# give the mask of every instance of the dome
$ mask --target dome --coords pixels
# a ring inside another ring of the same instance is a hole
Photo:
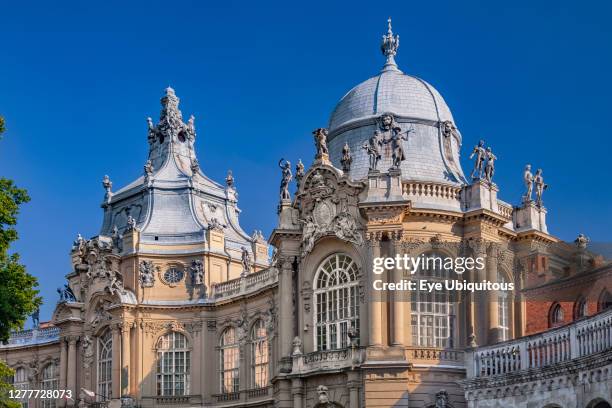
[[[403,73],[397,69],[388,69],[383,71],[378,75],[363,82],[352,89],[341,99],[332,113],[329,124],[329,130],[332,134],[343,126],[352,124],[361,120],[374,118],[383,113],[391,113],[398,117],[409,119],[419,119],[434,122],[454,121],[450,110],[442,97],[435,88],[423,80]]]
[[[353,158],[347,175],[353,180],[365,180],[371,172],[385,173],[392,168],[400,170],[404,190],[429,191],[430,186],[435,185],[434,190],[441,191],[447,188],[456,189],[467,183],[459,159],[461,136],[450,110],[440,93],[431,85],[422,79],[403,73],[394,61],[399,47],[399,36],[393,34],[390,21],[388,31],[382,38],[381,51],[387,60],[381,72],[356,86],[343,96],[331,114],[328,127],[328,143],[330,159],[335,167],[342,168],[343,153],[348,150]],[[379,157],[373,170],[370,160],[372,143],[378,145]],[[402,152],[400,160],[393,160],[398,150],[391,147],[400,144]],[[420,199],[420,204],[441,207],[437,202],[427,203]],[[457,210],[455,202],[452,209]]]

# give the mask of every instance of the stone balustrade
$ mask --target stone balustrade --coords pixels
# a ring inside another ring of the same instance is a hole
[[[508,220],[512,219],[513,208],[511,204],[506,203],[500,200],[497,201],[498,209],[498,213],[505,218],[510,219]]]
[[[464,368],[465,359],[463,350],[449,349],[444,349],[428,347],[409,346],[404,350],[405,358],[406,360],[415,365],[428,366],[450,366],[460,368]]]
[[[25,330],[13,332],[12,331],[7,344],[0,343],[0,348],[6,348],[22,346],[48,343],[56,341],[59,341],[59,328],[54,326],[49,327]]]
[[[543,368],[612,349],[612,310],[608,310],[594,316],[542,333],[490,346],[482,347],[466,351],[466,366],[468,378],[488,377],[509,374],[536,368]]]
[[[293,355],[293,363],[292,374],[304,374],[317,371],[336,371],[353,367],[360,364],[363,360],[363,349],[356,347],[354,348],[347,348],[335,350],[316,351],[310,353]]]
[[[404,183],[402,187],[402,194],[409,196],[418,196],[433,197],[451,200],[459,200],[460,196],[461,188],[454,186],[431,183],[408,182],[410,183]]]
[[[275,283],[278,281],[278,273],[277,269],[271,267],[242,277],[219,283],[212,285],[211,299],[218,300],[223,298],[227,298],[251,292]]]
[[[266,401],[271,401],[273,397],[273,390],[271,386],[265,387],[251,389],[228,393],[214,394],[212,397],[219,403],[227,402],[228,403],[238,402],[247,403],[255,403],[260,404]]]

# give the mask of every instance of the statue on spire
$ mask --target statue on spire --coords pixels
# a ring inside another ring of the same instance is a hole
[[[387,59],[385,64],[382,71],[391,70],[398,70],[397,65],[395,61],[395,56],[399,47],[399,35],[393,35],[392,28],[391,19],[389,16],[388,23],[388,29],[387,34],[382,36],[381,50],[384,56],[385,55]]]

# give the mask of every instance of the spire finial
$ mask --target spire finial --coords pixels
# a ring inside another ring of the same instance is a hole
[[[382,53],[386,56],[386,62],[383,68],[383,72],[386,71],[399,71],[396,63],[394,58],[397,53],[399,46],[399,35],[393,35],[392,26],[392,21],[390,16],[387,21],[388,23],[388,29],[387,34],[382,37],[381,49]]]

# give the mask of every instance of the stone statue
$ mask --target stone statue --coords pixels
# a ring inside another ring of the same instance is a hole
[[[443,136],[447,138],[451,136],[452,136],[453,132],[454,132],[455,128],[452,122],[453,121],[447,120],[442,123],[442,132]]]
[[[241,249],[242,250],[241,261],[243,269],[243,274],[247,274],[251,272],[251,259],[250,254],[246,247],[242,246]]]
[[[443,389],[441,389],[435,396],[436,401],[435,404],[435,408],[450,408],[450,406],[448,403],[448,393]]]
[[[296,172],[295,177],[297,188],[299,189],[303,178],[305,174],[305,169],[304,165],[301,160],[300,158],[296,166]]]
[[[280,188],[280,197],[281,201],[291,201],[291,196],[289,190],[289,184],[293,177],[291,170],[291,164],[288,160],[283,164],[283,158],[279,162],[279,166],[282,171],[282,176]]]
[[[154,169],[152,162],[153,161],[149,159],[144,166],[144,172],[147,179],[150,178],[153,173]]]
[[[301,339],[297,336],[293,338],[292,344],[293,348],[292,355],[301,355],[302,353],[302,343]]]
[[[194,140],[196,135],[195,126],[195,116],[191,114],[186,127],[188,138],[191,142],[192,141]]]
[[[536,205],[541,207],[543,204],[542,198],[543,192],[547,189],[548,185],[544,183],[544,180],[542,174],[542,169],[538,169],[533,179],[534,185],[535,183],[536,195]]]
[[[198,171],[200,167],[198,159],[194,157],[192,160],[191,166],[190,167],[193,174],[195,175]]]
[[[357,347],[359,342],[359,334],[358,330],[355,326],[351,325],[351,326],[348,330],[347,334],[349,338],[351,345],[351,347]]]
[[[350,214],[346,212],[342,212],[336,216],[333,223],[335,232],[337,237],[345,241],[357,243],[360,246],[362,242],[362,237],[358,231],[357,224],[355,220]]]
[[[377,132],[369,139],[368,143],[367,143],[362,146],[362,149],[366,150],[369,157],[369,171],[377,171],[378,162],[380,161],[381,157],[380,148],[382,144],[378,132]]]
[[[130,215],[128,215],[126,223],[126,230],[129,231],[135,230],[136,226],[136,220]]]
[[[226,227],[222,224],[221,224],[217,218],[214,217],[209,221],[208,225],[208,229],[211,230],[224,231],[222,230]]]
[[[474,181],[482,178],[483,169],[483,165],[486,158],[486,151],[484,147],[484,140],[480,140],[477,146],[475,146],[472,152],[469,157],[470,160],[476,157],[474,164],[474,168],[471,174],[471,177]]]
[[[584,234],[580,233],[574,242],[579,249],[586,249],[587,246],[590,241],[590,239],[586,236]]]
[[[303,248],[303,252],[306,253],[310,252],[314,246],[317,236],[317,226],[315,223],[312,215],[308,215],[305,220],[302,220],[303,226],[302,236]]]
[[[350,149],[350,148],[347,142],[345,144],[342,151],[342,156],[341,160],[342,170],[346,173],[350,172],[350,168],[352,163],[352,157]]]
[[[38,307],[32,314],[31,316],[34,328],[39,328],[40,324],[39,317],[40,319],[40,310]]]
[[[524,196],[523,197],[523,201],[524,203],[528,203],[532,201],[533,182],[534,180],[533,175],[531,172],[531,165],[527,164],[524,171],[523,176],[524,183],[526,188],[526,192]]]
[[[90,335],[85,335],[82,340],[81,343],[82,348],[83,352],[83,358],[84,356],[83,363],[85,367],[85,368],[89,368],[90,364],[92,363],[94,355],[93,342]]]
[[[497,158],[492,152],[490,147],[486,147],[486,163],[484,171],[485,180],[489,183],[492,183],[492,179],[494,174],[495,166],[495,161]]]
[[[328,133],[327,129],[323,128],[319,128],[315,130],[314,129],[313,133],[315,141],[315,144],[317,151],[316,159],[320,159],[324,157],[328,157],[329,152],[327,145],[327,137]]]
[[[264,243],[266,242],[262,231],[260,230],[254,230],[254,231],[251,238],[253,242],[259,242]]]
[[[123,294],[124,290],[122,281],[119,273],[112,268],[107,271],[107,280],[108,282],[106,286],[106,290],[112,295],[118,292]]]
[[[324,385],[319,385],[317,388],[318,399],[320,404],[328,405],[329,404],[328,389],[329,388]]]
[[[193,260],[192,263],[191,268],[191,272],[192,276],[191,277],[193,286],[194,285],[203,285],[204,283],[204,266],[201,260]]]
[[[156,142],[157,135],[157,131],[155,126],[154,125],[151,117],[147,117],[148,131],[148,139],[149,145],[151,145]]]
[[[140,262],[139,269],[139,278],[141,287],[153,287],[155,279],[154,276],[154,266],[152,261],[144,260]]]
[[[225,180],[226,182],[226,186],[229,188],[233,189],[235,181],[233,175],[232,170],[228,170],[228,172]]]
[[[401,130],[399,126],[395,126],[391,128],[390,138],[384,141],[384,143],[391,143],[392,153],[392,169],[400,169],[401,162],[405,160],[405,156],[404,151],[402,145],[402,140],[407,140],[407,135],[414,130],[410,128],[406,133],[401,133]]]
[[[76,297],[71,289],[68,284],[64,284],[64,288],[58,288],[57,291],[60,297],[59,302],[74,302],[76,301]]]

